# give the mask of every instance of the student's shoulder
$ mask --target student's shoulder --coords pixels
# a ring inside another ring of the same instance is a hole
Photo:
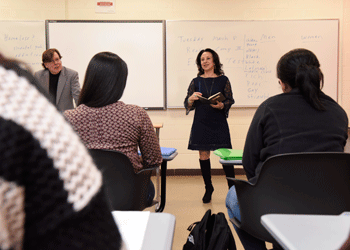
[[[126,104],[122,103],[123,106],[124,104],[124,111],[129,113],[130,114],[131,114],[135,117],[133,118],[142,119],[148,119],[149,117],[145,109],[137,105],[133,104]],[[119,101],[118,103],[120,103]]]
[[[140,112],[144,111],[144,109],[137,105],[133,104],[127,104],[122,101],[118,101],[115,103],[111,105],[114,107],[114,108],[124,110],[130,112]]]
[[[257,110],[261,112],[264,110],[275,107],[276,106],[280,106],[282,102],[285,102],[285,94],[281,93],[283,94],[278,94],[270,97],[265,100],[259,105]]]
[[[137,105],[133,104],[124,104],[126,109],[127,109],[134,112],[141,113],[147,113],[144,108],[141,107]]]
[[[346,112],[334,99],[327,95],[322,92],[321,93],[320,98],[322,103],[326,106],[326,110],[330,110],[333,114],[338,116],[341,117],[341,116],[345,119],[343,120],[348,120],[348,117]]]
[[[91,117],[96,115],[98,111],[97,109],[91,108],[83,104],[80,104],[80,105],[73,109],[69,109],[64,111],[63,114],[64,116],[70,123],[74,121],[77,121]]]
[[[79,109],[81,109],[81,105],[79,106],[74,109],[68,109],[63,112],[63,114],[65,117],[69,117],[73,116],[77,113],[77,109],[81,110]]]

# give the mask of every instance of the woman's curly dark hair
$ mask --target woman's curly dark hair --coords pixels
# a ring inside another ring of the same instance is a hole
[[[204,52],[208,52],[212,54],[213,58],[213,61],[215,65],[214,69],[214,73],[219,76],[224,74],[224,72],[222,69],[222,65],[220,62],[220,60],[218,54],[213,50],[209,48],[207,48],[202,50],[201,50],[197,56],[196,61],[196,62],[198,69],[198,73],[197,75],[199,76],[204,74],[204,71],[201,65],[201,57]]]

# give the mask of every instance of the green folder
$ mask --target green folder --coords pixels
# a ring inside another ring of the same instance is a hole
[[[229,149],[225,148],[221,148],[214,151],[214,154],[218,156],[222,159],[227,160],[242,160],[243,150]]]

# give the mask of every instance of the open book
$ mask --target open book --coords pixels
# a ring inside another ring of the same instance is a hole
[[[226,99],[222,93],[221,92],[217,92],[217,93],[213,95],[208,98],[202,97],[203,96],[198,96],[199,100],[203,103],[212,104],[217,104],[217,101],[220,102],[224,101]]]

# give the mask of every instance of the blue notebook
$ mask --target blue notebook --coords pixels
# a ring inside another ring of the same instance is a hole
[[[178,150],[174,148],[162,147],[161,148],[161,154],[164,156],[169,156],[176,152]]]
[[[178,150],[174,148],[162,147],[161,148],[161,152],[162,156],[169,156],[176,152]],[[138,154],[141,155],[141,153],[142,152],[138,151]]]

